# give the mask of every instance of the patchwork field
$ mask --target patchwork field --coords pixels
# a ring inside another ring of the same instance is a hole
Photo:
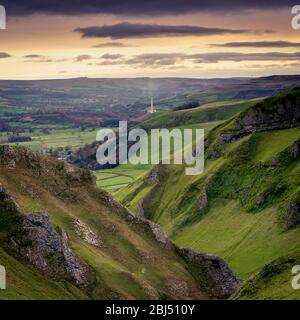
[[[54,129],[49,132],[49,134],[45,134],[40,130],[30,134],[32,141],[25,142],[7,143],[11,145],[16,145],[25,146],[35,151],[43,152],[51,148],[55,149],[68,147],[71,148],[77,148],[89,143],[95,141],[96,135],[98,130],[88,130],[82,131],[77,128],[70,129]],[[5,142],[8,138],[8,133],[0,133],[0,140]],[[19,135],[20,137],[24,136],[28,136],[27,132]]]
[[[125,165],[121,165],[113,169],[100,170],[95,172],[97,179],[97,185],[101,188],[107,191],[112,193],[117,192],[126,187],[140,178],[152,169],[154,165],[133,165],[129,163]],[[185,125],[177,128],[183,130],[188,128],[191,129],[204,129],[206,135],[210,130],[223,122],[221,121],[216,121],[214,122],[204,123],[189,125]],[[149,155],[151,150],[151,146],[149,144]],[[173,152],[172,144],[171,146],[171,152]]]
[[[151,165],[143,165],[135,166],[128,164],[129,165],[124,165],[117,167],[113,169],[96,171],[95,173],[97,181],[97,186],[109,192],[116,192],[132,183],[147,173],[152,167]]]

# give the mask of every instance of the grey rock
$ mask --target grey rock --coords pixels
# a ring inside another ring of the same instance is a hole
[[[68,280],[73,282],[80,287],[87,287],[90,282],[91,271],[88,266],[79,259],[70,247],[67,234],[63,231],[60,233],[56,231],[50,221],[49,213],[44,212],[33,213],[24,217],[22,225],[25,232],[25,235],[22,240],[17,242],[12,239],[13,248],[24,258],[38,270],[42,273],[56,280]]]
[[[247,131],[260,130],[268,130],[288,128],[294,125],[300,118],[300,99],[299,95],[288,95],[282,99],[278,99],[275,105],[272,101],[273,106],[270,112],[270,99],[267,99],[253,107],[248,110],[244,116],[240,118],[238,122],[242,129]]]
[[[242,130],[240,131],[232,131],[222,132],[219,137],[218,139],[219,143],[231,143],[237,141],[250,134],[254,132],[254,130]]]
[[[159,185],[161,172],[162,172],[162,165],[158,163],[151,171],[148,176],[146,181],[153,186],[152,188],[138,204],[137,210],[136,213],[136,217],[141,218],[147,218],[149,217],[147,207],[149,203],[151,203],[152,198],[155,193],[155,188]]]
[[[159,183],[159,175],[161,170],[161,166],[163,165],[159,164],[157,165],[153,168],[149,174],[147,179],[150,184],[155,184]]]
[[[143,207],[144,201],[144,199],[142,199],[138,204],[137,212],[136,213],[136,217],[141,218],[145,218],[145,212]]]
[[[294,143],[291,148],[290,151],[290,155],[293,160],[296,160],[299,154],[299,143]]]
[[[264,203],[264,198],[262,196],[258,196],[255,200],[255,202],[256,208],[260,208]]]
[[[12,159],[16,157],[16,153],[15,149],[11,146],[7,145],[3,145],[2,148],[2,152],[3,158]]]
[[[208,203],[208,199],[206,190],[204,190],[201,196],[198,200],[197,203],[197,207],[199,211],[202,211],[207,207]]]
[[[280,165],[280,160],[278,155],[276,156],[272,159],[271,164],[272,167],[276,167]]]
[[[166,280],[165,284],[168,290],[169,291],[175,296],[188,297],[190,293],[189,287],[187,283],[184,281],[180,279],[172,278],[170,278]]]
[[[76,231],[76,234],[89,244],[90,244],[95,247],[99,248],[103,247],[103,242],[99,236],[95,234],[95,232],[86,224],[79,219],[75,217],[74,222],[75,227]]]
[[[16,162],[15,157],[16,159],[16,153],[13,147],[6,145],[2,146],[1,147],[1,153],[0,164],[5,166],[6,168],[10,170],[14,170],[16,167]]]
[[[185,248],[177,249],[180,255],[184,258],[187,263],[188,269],[198,282],[201,289],[205,291],[209,296],[217,298],[227,298],[235,292],[241,285],[241,281],[236,278],[224,260],[218,257],[208,255],[204,253],[195,253],[193,250]]]
[[[282,129],[293,127],[297,124],[299,124],[300,118],[300,96],[291,94],[281,99],[280,98],[275,102],[270,102],[270,99],[266,99],[262,102],[258,103],[239,116],[236,120],[236,131],[226,131],[221,133],[218,139],[218,143],[230,143],[239,140],[244,137],[257,131],[264,131]]]
[[[168,237],[158,224],[153,223],[147,220],[145,220],[148,224],[152,233],[156,240],[158,242],[164,247],[168,248],[172,248],[174,246]]]
[[[296,202],[292,202],[289,206],[289,207],[285,216],[284,217],[284,226],[286,230],[290,229],[299,225],[300,221],[300,204]]]
[[[110,193],[106,192],[104,192],[104,200],[113,210],[121,215],[123,215],[128,221],[132,221],[134,218],[135,217],[133,213],[125,206],[124,206],[117,201]]]
[[[213,149],[209,151],[208,156],[209,159],[214,160],[218,160],[216,159],[220,158],[220,152],[214,148]]]
[[[0,182],[0,209],[1,213],[2,211],[7,213],[11,212],[15,212],[21,214],[21,210],[18,204],[13,197],[8,192],[3,186]]]

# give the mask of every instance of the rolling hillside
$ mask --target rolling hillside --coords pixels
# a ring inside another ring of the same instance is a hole
[[[291,288],[291,263],[299,264],[300,228],[299,230],[300,216],[299,193],[300,187],[299,172],[300,124],[300,89],[295,89],[267,99],[252,106],[210,131],[206,138],[206,166],[203,174],[192,178],[185,175],[183,166],[158,166],[147,176],[117,193],[118,199],[136,213],[146,217],[159,224],[178,245],[189,246],[196,250],[205,250],[224,257],[236,274],[244,280],[259,272],[257,276],[245,285],[236,298],[300,299],[299,292]],[[151,177],[154,173],[156,177],[155,183]],[[265,286],[258,284],[264,279]]]
[[[190,128],[202,128],[207,133],[222,122],[238,112],[246,109],[255,104],[257,100],[240,102],[226,101],[221,101],[202,105],[196,108],[179,111],[172,111],[158,112],[154,114],[147,120],[137,124],[136,126],[149,130],[153,128],[160,128],[167,127],[172,128],[176,127],[181,129]],[[138,177],[143,175],[148,172],[153,167],[150,165],[145,165],[133,166],[130,164],[117,166],[116,168],[112,168],[108,165],[104,166],[100,166],[96,160],[96,150],[100,143],[94,142],[76,150],[69,158],[68,161],[80,167],[92,170],[96,170],[97,184],[102,188],[110,192],[116,192],[134,181]],[[104,167],[108,167],[110,169],[100,170]]]
[[[222,259],[179,248],[170,241],[158,226],[144,219],[136,218],[107,193],[95,187],[95,177],[88,171],[78,169],[58,160],[21,148],[14,148],[10,146],[0,146],[0,264],[7,268],[7,290],[0,290],[0,299],[179,299],[198,299],[227,298],[239,287],[240,283],[231,272]]]
[[[196,108],[184,110],[174,111],[164,111],[158,112],[152,115],[150,119],[138,124],[138,126],[143,128],[147,130],[154,128],[171,128],[203,123],[211,123],[228,119],[237,113],[248,108],[253,105],[257,102],[256,100],[252,101],[221,101],[204,104]]]

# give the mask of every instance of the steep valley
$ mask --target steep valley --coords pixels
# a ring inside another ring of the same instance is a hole
[[[7,268],[8,289],[0,292],[0,299],[250,299],[300,299],[299,293],[291,287],[291,268],[300,263],[299,249],[300,243],[300,176],[300,89],[296,88],[263,100],[251,101],[225,105],[209,105],[189,110],[170,112],[169,126],[162,113],[139,125],[149,129],[165,123],[167,127],[202,128],[207,110],[222,114],[227,119],[235,109],[238,113],[229,119],[217,122],[218,118],[208,119],[213,121],[205,123],[205,171],[199,176],[186,176],[184,166],[174,165],[160,165],[148,167],[125,187],[114,193],[117,200],[110,194],[96,187],[96,179],[92,172],[75,167],[68,163],[29,150],[23,147],[0,146],[0,264]],[[123,166],[111,170],[126,170]]]

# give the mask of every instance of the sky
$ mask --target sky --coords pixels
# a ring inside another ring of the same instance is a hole
[[[266,1],[214,0],[207,1],[195,0],[155,0],[149,1],[139,0],[42,0],[0,0],[0,4],[6,8],[7,20],[7,29],[0,31],[0,79],[43,79],[80,77],[115,78],[138,77],[181,77],[204,78],[227,77],[250,77],[280,74],[300,74],[300,30],[294,30],[291,23],[293,16],[291,11],[296,1],[270,0]]]

